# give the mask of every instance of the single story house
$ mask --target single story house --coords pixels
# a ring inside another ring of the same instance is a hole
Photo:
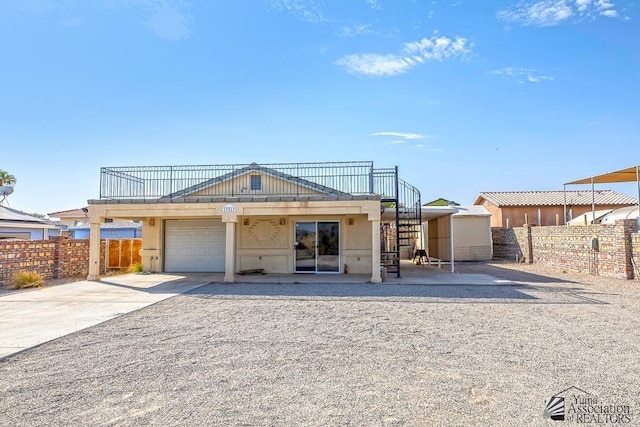
[[[617,209],[623,207],[637,205],[637,199],[611,190],[597,190],[593,191],[538,191],[492,192],[481,192],[472,204],[484,206],[491,215],[491,227],[519,227],[525,224],[531,224],[539,226],[562,225],[580,215],[593,210],[593,206],[595,203],[595,210]],[[566,202],[566,218],[564,217]]]
[[[134,221],[117,221],[119,222],[106,223],[102,223],[100,227],[100,239],[115,239],[138,238],[142,238],[142,223]],[[90,223],[81,223],[81,224],[68,228],[74,239],[89,239],[90,231]]]
[[[49,221],[41,219],[17,210],[4,206],[0,205],[0,240],[14,239],[23,240],[45,240],[51,237],[59,235],[59,228]]]
[[[165,272],[224,272],[224,281],[233,282],[237,273],[247,270],[261,269],[267,273],[341,274],[349,273],[368,274],[372,283],[381,283],[381,264],[384,259],[399,270],[400,247],[415,239],[412,234],[419,233],[420,195],[418,190],[398,177],[398,168],[374,168],[373,162],[335,162],[331,163],[309,163],[187,166],[101,167],[100,199],[89,200],[90,242],[89,280],[99,279],[101,222],[106,218],[125,218],[141,221],[143,246],[141,252],[144,269]],[[395,208],[392,224],[383,224],[380,217],[386,206]],[[396,232],[391,245],[380,236],[385,225]]]

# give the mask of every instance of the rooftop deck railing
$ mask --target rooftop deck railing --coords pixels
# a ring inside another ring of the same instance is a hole
[[[395,198],[398,192],[396,169],[374,169],[373,162],[367,161],[352,162],[252,164],[180,166],[145,166],[101,167],[100,199],[115,200],[129,199],[136,200],[176,199],[194,197],[229,197],[252,196],[295,196],[321,194],[329,196],[354,195],[379,195],[383,198]],[[261,175],[260,183],[252,182],[251,176]]]

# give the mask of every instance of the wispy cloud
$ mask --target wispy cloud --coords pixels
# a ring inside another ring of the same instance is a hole
[[[610,18],[614,18],[619,16],[618,10],[613,2],[606,0],[540,0],[533,2],[521,2],[511,8],[497,12],[498,19],[512,23],[520,24],[526,26],[552,26],[567,22],[583,19],[593,19],[599,16]]]
[[[351,26],[344,26],[339,30],[339,35],[343,37],[350,37],[368,35],[375,33],[372,28],[373,24],[358,24]]]
[[[373,9],[378,10],[382,10],[381,0],[365,0],[368,5]]]
[[[435,136],[416,133],[412,133],[389,131],[379,132],[370,134],[370,136],[379,137],[388,137],[392,139],[385,139],[382,145],[388,146],[392,145],[397,146],[401,146],[405,149],[416,150],[420,150],[429,152],[442,151],[441,148],[434,147],[427,145],[422,142],[424,140],[435,138]]]
[[[316,23],[321,22],[325,20],[320,6],[320,2],[316,0],[268,0],[267,3],[271,8],[287,12],[299,19],[307,22]]]
[[[432,138],[434,137],[431,135],[427,135],[415,133],[393,132],[384,131],[386,132],[379,132],[373,133],[369,136],[382,136],[387,137],[387,136],[399,138],[403,138],[406,140],[412,140]]]
[[[524,68],[507,67],[500,69],[491,71],[490,74],[501,76],[508,79],[514,80],[521,84],[527,82],[532,83],[536,83],[544,81],[550,81],[555,80],[554,76],[547,75],[540,72],[536,70]]]
[[[428,61],[439,61],[468,54],[471,50],[472,46],[466,38],[458,37],[454,39],[442,36],[434,36],[405,44],[401,54],[380,54],[374,53],[354,54],[345,56],[336,61],[337,65],[344,67],[350,73],[355,75],[378,76],[393,76],[405,73],[415,67]]]

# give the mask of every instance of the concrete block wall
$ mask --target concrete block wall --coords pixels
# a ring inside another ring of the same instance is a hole
[[[502,227],[492,227],[493,255],[494,258],[503,259],[514,261],[519,261],[525,256],[527,236],[527,230],[523,227],[512,228]]]
[[[78,240],[63,238],[54,238],[47,240],[40,240],[0,242],[0,286],[5,286],[9,284],[12,275],[20,271],[37,271],[45,280],[74,277],[86,277],[88,273],[89,251],[89,240]],[[106,241],[101,241],[101,260],[105,259]],[[106,274],[105,263],[101,263],[101,274]]]
[[[512,230],[501,228],[493,228],[492,233],[494,244],[494,257],[513,260],[519,253],[528,263],[537,263],[553,267],[573,270],[601,276],[631,279],[640,273],[640,237],[636,220],[620,220],[614,225],[556,226],[533,227],[529,226],[517,227]]]

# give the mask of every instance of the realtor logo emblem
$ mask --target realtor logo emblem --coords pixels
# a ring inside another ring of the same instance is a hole
[[[545,409],[544,414],[545,418],[549,418],[553,420],[564,421],[565,419],[565,401],[564,397],[557,396],[553,396],[545,400]]]
[[[545,400],[545,408],[543,413],[544,417],[556,421],[562,421],[570,423],[583,424],[629,424],[632,420],[632,416],[631,409],[629,405],[616,402],[605,401],[601,398],[574,386],[553,395]]]

